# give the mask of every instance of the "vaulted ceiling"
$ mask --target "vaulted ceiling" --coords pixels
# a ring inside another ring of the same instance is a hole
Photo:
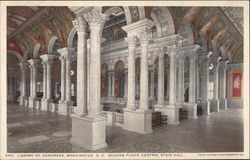
[[[20,26],[33,16],[42,8],[40,7],[33,6],[35,7],[30,6],[24,7],[18,6],[12,6],[7,8],[7,34],[10,35],[13,31],[17,30]]]
[[[128,7],[117,7],[118,9],[111,10],[112,12],[104,26],[103,37],[106,41],[112,41],[121,39],[126,36],[125,32],[120,28],[129,23],[128,20],[127,13],[131,16],[129,20],[132,23],[137,21],[144,17],[152,20],[156,20],[152,16],[152,12],[154,12],[160,22],[167,24],[167,17],[162,16],[160,12],[166,12],[167,9],[171,14],[171,19],[173,20],[175,33],[178,33],[181,24],[185,21],[191,26],[188,32],[192,32],[194,38],[193,42],[198,44],[200,32],[203,32],[210,46],[214,40],[218,48],[223,47],[234,56],[240,52],[243,52],[243,7],[162,7],[158,9],[160,7],[142,7],[130,6]],[[48,44],[52,37],[58,37],[56,44],[61,47],[66,46],[67,44],[67,39],[73,27],[72,22],[71,21],[75,19],[75,14],[67,7],[39,7],[13,6],[11,7],[7,7],[7,19],[8,47],[19,52],[23,56],[25,56],[24,51],[28,52],[27,58],[32,57],[32,53],[36,45],[41,44],[41,53],[48,53]],[[112,7],[103,7],[102,11],[105,12]]]

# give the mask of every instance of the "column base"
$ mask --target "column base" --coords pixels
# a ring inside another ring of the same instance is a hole
[[[154,110],[157,111],[159,107],[159,110],[163,108],[165,106],[162,104],[158,104],[154,105]]]
[[[25,106],[25,101],[27,97],[23,96],[24,97],[20,96],[19,106],[20,105],[21,106]]]
[[[124,122],[123,129],[134,132],[142,134],[146,134],[153,133],[152,126],[152,111],[150,110],[132,110],[125,108],[124,110],[123,108],[124,116]]]
[[[61,115],[64,115],[69,116],[71,113],[70,106],[74,105],[73,104],[73,102],[68,102],[64,101],[62,102],[63,101],[59,102],[58,109],[57,113]]]
[[[51,104],[51,100],[49,99],[42,99],[41,102],[41,110],[44,111],[50,111],[51,106],[50,102]]]
[[[168,118],[167,123],[170,125],[176,125],[180,124],[179,119],[179,110],[178,106],[174,105],[167,105],[166,107],[158,108],[157,111],[160,111],[163,115],[167,115],[167,120]]]
[[[202,110],[202,114],[206,115],[210,115],[211,113],[210,105],[210,101],[206,101],[208,102],[201,102]]]
[[[38,99],[31,97],[29,99],[28,107],[31,108],[35,108],[36,106],[36,100]]]
[[[227,110],[227,99],[225,98],[221,98],[219,104],[221,110]]]
[[[213,99],[210,101],[211,111],[214,112],[219,112],[220,110],[220,103],[218,99]]]
[[[105,119],[102,117],[101,116],[93,118],[87,117],[88,116],[82,117],[81,116],[74,114],[72,114],[72,137],[70,140],[71,143],[74,143],[85,148],[89,150],[96,150],[107,146],[106,142]]]
[[[188,119],[197,119],[198,118],[197,115],[197,104],[195,103],[185,103],[185,108],[187,109],[188,113]]]

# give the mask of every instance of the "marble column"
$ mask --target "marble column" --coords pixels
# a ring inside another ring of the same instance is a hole
[[[8,68],[8,83],[7,81],[8,85],[8,97],[7,98],[9,102],[13,103],[15,101],[14,98],[15,100],[14,91],[14,77],[13,79],[14,69],[12,68]]]
[[[182,104],[184,103],[184,56],[182,55],[178,55],[178,66],[179,64],[178,73],[178,102]]]
[[[164,70],[164,52],[163,47],[159,47],[161,48],[158,48],[158,87],[157,91],[158,91],[157,105],[155,105],[155,109],[157,107],[163,107],[164,103],[164,77],[165,79]]]
[[[47,65],[45,61],[42,61],[43,69],[43,96],[42,100],[46,100],[47,98],[47,94],[46,96],[47,92]]]
[[[228,87],[227,85],[228,89],[227,95],[228,99],[232,99],[232,72],[233,72],[231,67],[229,66],[231,65],[227,65],[228,77]]]
[[[148,98],[148,63],[148,48],[149,42],[151,39],[151,34],[147,33],[148,32],[143,32],[143,33],[139,35],[139,39],[141,44],[141,58],[140,69],[141,67],[140,76],[140,105],[139,110],[144,111],[148,110],[149,109]],[[164,97],[163,95],[162,98]]]
[[[220,104],[220,108],[226,110],[227,110],[227,105],[226,90],[226,81],[227,65],[228,61],[221,61],[220,63],[222,64],[220,65],[222,70],[221,75],[222,73],[221,80],[221,89]]]
[[[70,107],[71,105],[72,107],[73,103],[71,100],[71,63],[72,59],[75,55],[74,56],[75,49],[67,47],[60,49],[57,51],[59,52],[61,56],[59,57],[61,60],[61,99],[59,102],[58,110],[58,114],[65,115],[70,115]]]
[[[61,88],[60,92],[61,96],[61,98],[59,102],[64,102],[65,100],[65,79],[66,81],[65,77],[66,79],[65,73],[66,75],[66,64],[65,57],[61,56],[59,58],[61,61],[61,85],[60,89]]]
[[[179,124],[179,109],[177,105],[176,104],[176,61],[177,49],[176,45],[172,45],[174,46],[168,46],[167,48],[167,52],[170,58],[170,65],[169,82],[169,104],[166,108],[165,113],[168,117],[168,124],[173,125]]]
[[[149,108],[148,97],[148,88],[149,90],[148,83],[148,46],[151,39],[151,34],[147,32],[151,28],[154,26],[154,22],[146,18],[135,23],[129,24],[121,28],[129,34],[127,39],[129,52],[128,63],[128,106],[124,110],[124,123],[123,128],[127,130],[139,133],[144,134],[152,133],[152,113]],[[136,42],[139,38],[141,47],[140,82],[140,106],[136,111],[135,102],[135,74],[135,55],[134,55],[136,48]]]
[[[111,94],[114,98],[115,96],[115,72],[113,72],[112,76],[111,74],[112,78],[111,77],[112,81],[112,89],[111,92],[112,90]]]
[[[29,99],[32,98],[33,98],[33,91],[32,93],[33,87],[33,82],[32,84],[33,78],[33,70],[32,65],[29,64],[30,72],[30,94]]]
[[[203,112],[206,115],[210,115],[210,103],[208,95],[209,89],[209,60],[207,55],[203,55],[202,57],[201,55],[201,59],[203,66],[202,64],[203,68],[203,72],[202,89],[202,95],[201,104]]]
[[[28,60],[28,61],[30,65],[31,71],[31,81],[30,81],[32,89],[31,90],[31,95],[29,99],[29,107],[31,108],[35,108],[35,103],[37,99],[37,65],[39,64],[37,64],[39,60],[35,59],[32,59]]]
[[[128,85],[128,91],[127,108],[125,109],[134,110],[136,109],[135,102],[135,90],[136,92],[135,83],[135,51],[137,39],[135,36],[131,36],[125,39],[125,40],[127,43],[129,52],[128,55],[128,80],[129,78]]]
[[[88,115],[81,117],[83,116],[72,115],[72,135],[71,142],[82,146],[88,149],[93,150],[99,149],[107,146],[106,142],[105,119],[101,115],[101,94],[100,90],[101,90],[100,86],[101,78],[101,35],[104,23],[106,19],[106,15],[102,14],[96,7],[91,11],[84,15],[86,20],[89,24],[90,28],[90,43],[91,47],[90,54],[90,68],[89,77],[91,84],[89,87],[89,102]],[[82,134],[82,130],[85,130],[84,134]]]
[[[108,96],[111,97],[112,95],[112,73],[113,75],[112,71],[109,71],[108,74],[108,80],[109,84],[108,88],[109,86],[108,91]]]
[[[54,56],[50,55],[48,56],[50,56],[48,61],[47,64],[47,84],[46,82],[47,86],[47,90],[46,88],[47,94],[47,100],[51,100],[52,96],[51,95],[51,90],[52,86],[51,88],[52,73],[51,67],[52,67],[53,60]]]
[[[196,69],[196,73],[195,71],[196,75],[196,102],[200,102],[200,68],[199,61],[197,58]]]
[[[51,69],[54,57],[56,57],[53,55],[46,54],[39,57],[42,59],[42,60],[44,72],[43,73],[43,98],[41,102],[41,110],[44,111],[51,111],[51,101],[52,103],[51,96]]]
[[[196,61],[197,56],[195,52],[189,55],[189,62],[190,60],[189,69],[189,100],[187,108],[188,106],[188,118],[191,119],[197,119],[197,112],[196,95],[196,77],[195,73]]]
[[[76,114],[83,115],[87,114],[87,49],[86,30],[86,21],[80,16],[73,21],[73,24],[77,31],[78,38],[77,51],[77,95],[77,103]]]
[[[26,95],[27,95],[26,91],[27,93],[26,84],[26,73],[28,65],[28,63],[19,63],[19,64],[21,71],[21,88],[20,92],[21,92],[20,96],[20,100],[19,104],[23,106],[25,105]]]
[[[154,80],[155,79],[154,75],[155,77],[154,73],[154,69],[155,69],[153,65],[149,70],[150,72],[150,99],[153,100],[155,99],[154,94]]]
[[[71,64],[72,60],[71,57],[66,57],[66,94],[65,101],[67,102],[71,102]]]
[[[213,97],[211,102],[212,110],[212,111],[217,112],[221,111],[220,110],[218,93],[219,89],[219,84],[218,86],[219,81],[218,74],[219,64],[218,60],[219,61],[219,58],[216,62],[215,60],[213,63],[214,68],[213,69]]]
[[[128,69],[125,69],[124,73],[125,75],[124,80],[125,78],[124,85],[124,98],[127,98],[128,94]]]

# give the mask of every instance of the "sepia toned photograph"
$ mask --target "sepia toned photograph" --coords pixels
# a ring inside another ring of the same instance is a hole
[[[6,98],[1,100],[6,104],[3,119],[6,124],[0,126],[6,131],[0,134],[6,134],[6,144],[1,143],[1,147],[5,146],[6,156],[29,153],[45,158],[49,157],[49,153],[66,158],[89,158],[95,156],[102,158],[114,158],[117,153],[121,153],[120,158],[134,154],[133,158],[137,157],[137,153],[157,159],[154,155],[165,157],[173,155],[183,157],[185,153],[194,153],[200,156],[204,153],[225,153],[246,156],[246,129],[244,125],[249,118],[249,104],[245,104],[244,98],[249,98],[249,93],[244,92],[245,82],[250,83],[243,72],[250,72],[244,66],[246,49],[244,31],[249,29],[244,27],[244,6],[230,5],[207,6],[203,5],[180,6],[175,5],[169,6],[159,3],[144,6],[139,3],[116,5],[111,3],[91,5],[73,5],[62,2],[55,5],[32,5],[25,3],[6,5],[5,11],[6,25],[5,29],[6,39],[5,49],[2,54],[6,54],[6,71],[4,75],[6,80]],[[40,156],[46,152],[47,156]]]

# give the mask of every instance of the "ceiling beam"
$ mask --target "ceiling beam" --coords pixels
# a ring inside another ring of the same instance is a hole
[[[27,26],[30,24],[36,19],[43,14],[47,12],[48,8],[49,7],[41,7],[43,8],[39,8],[35,14],[26,21],[16,30],[8,36],[8,41],[12,38]]]

